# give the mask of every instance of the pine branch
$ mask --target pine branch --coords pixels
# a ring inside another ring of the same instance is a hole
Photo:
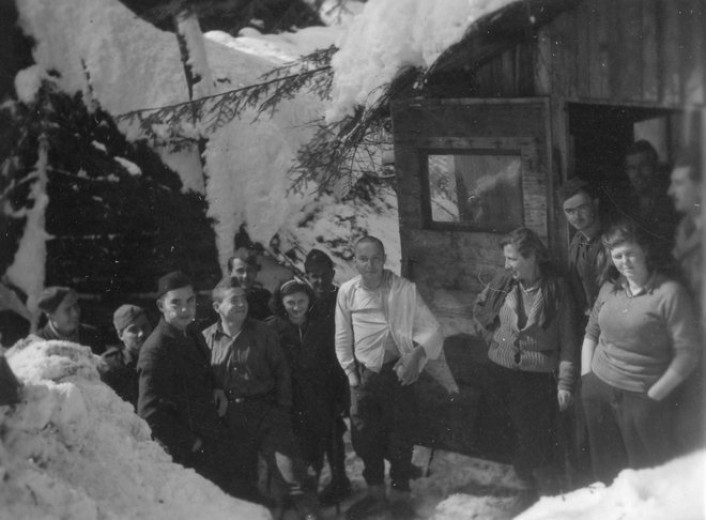
[[[319,50],[292,63],[276,68],[262,76],[260,83],[197,99],[166,106],[136,110],[117,116],[116,121],[139,125],[140,129],[151,139],[158,142],[169,142],[178,138],[195,140],[204,135],[209,135],[239,116],[248,109],[255,109],[257,118],[265,112],[273,113],[278,104],[284,100],[293,98],[300,92],[306,89],[322,98],[328,97],[331,88],[332,76],[330,60],[336,48],[332,46],[327,49]],[[196,127],[190,124],[196,120]]]

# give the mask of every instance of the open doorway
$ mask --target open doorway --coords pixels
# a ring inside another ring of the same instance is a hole
[[[631,189],[625,172],[624,157],[625,152],[635,141],[645,139],[657,150],[661,173],[659,181],[666,189],[670,169],[669,165],[679,147],[683,131],[684,118],[682,112],[674,110],[622,106],[570,103],[569,108],[570,158],[569,171],[599,187],[599,195],[602,207],[606,213],[613,216],[621,211],[619,206],[629,200]]]

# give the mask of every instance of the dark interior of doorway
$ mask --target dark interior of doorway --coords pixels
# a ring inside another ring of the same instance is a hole
[[[666,166],[672,158],[676,148],[682,118],[680,112],[673,110],[626,106],[573,103],[569,105],[569,131],[571,142],[569,177],[576,175],[600,187],[599,196],[602,200],[601,204],[609,213],[616,209],[610,207],[619,202],[610,195],[629,190],[628,180],[624,172],[624,153],[633,142],[639,139],[646,139],[657,149],[661,163]],[[669,168],[664,167],[663,171],[668,172]]]

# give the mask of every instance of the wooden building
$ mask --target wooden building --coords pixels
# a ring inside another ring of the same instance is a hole
[[[700,128],[705,99],[706,59],[706,2],[699,0],[519,0],[474,22],[461,41],[445,51],[425,74],[423,87],[409,96],[400,95],[391,104],[398,189],[403,274],[414,281],[448,331],[447,353],[461,383],[472,386],[481,376],[477,366],[485,355],[472,321],[471,308],[475,297],[504,263],[498,241],[505,232],[524,224],[545,240],[558,260],[564,259],[570,234],[554,191],[562,181],[575,175],[601,184],[623,175],[623,151],[638,138],[647,138],[659,151],[661,160],[669,162],[678,148],[702,139]],[[472,444],[478,440],[468,436],[458,442]],[[481,444],[467,451],[483,451]]]

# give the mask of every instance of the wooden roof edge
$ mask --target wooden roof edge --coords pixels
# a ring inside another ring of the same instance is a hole
[[[518,0],[497,10],[482,16],[470,25],[460,41],[446,49],[431,66],[425,74],[427,78],[435,74],[455,70],[468,70],[476,68],[504,51],[521,42],[529,31],[536,29],[550,22],[560,14],[576,7],[583,0]]]

